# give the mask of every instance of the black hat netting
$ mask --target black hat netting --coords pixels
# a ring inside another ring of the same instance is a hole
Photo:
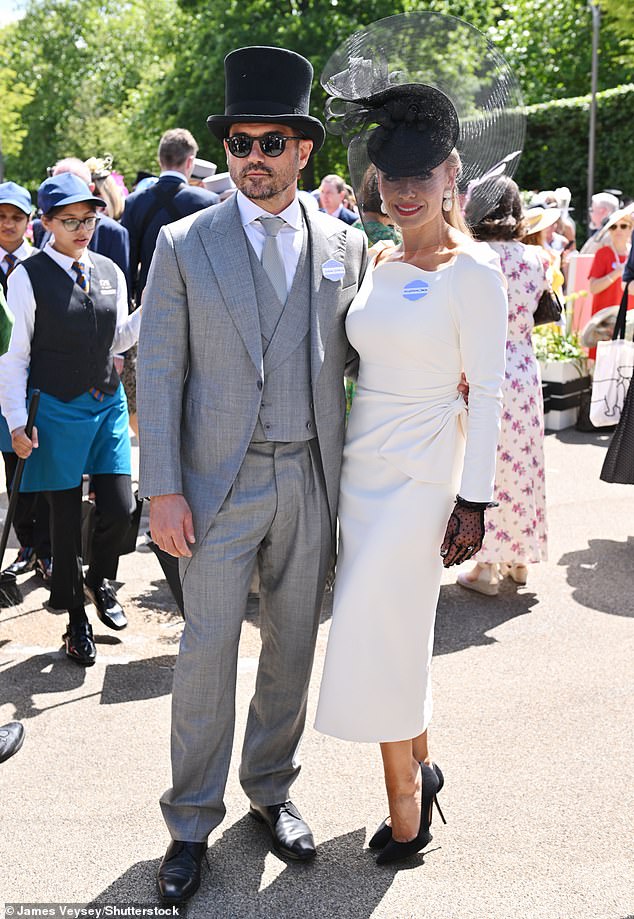
[[[525,117],[520,88],[506,60],[480,31],[460,19],[435,12],[411,12],[385,18],[348,37],[332,55],[322,71],[321,84],[330,97],[326,104],[326,130],[341,137],[347,148],[352,183],[357,191],[371,161],[376,165],[400,163],[400,175],[424,173],[446,159],[452,137],[463,163],[459,182],[460,191],[471,196],[477,188],[477,206],[469,208],[471,219],[477,221],[495,205],[500,191],[495,178],[502,174],[512,176],[517,167],[525,136]],[[407,118],[394,117],[394,106],[400,102],[406,111],[413,103],[416,110]],[[458,131],[452,122],[457,115]]]

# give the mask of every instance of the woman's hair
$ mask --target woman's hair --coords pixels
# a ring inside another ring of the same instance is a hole
[[[502,176],[494,180],[500,197],[495,207],[486,214],[479,222],[472,226],[472,232],[476,239],[483,241],[493,240],[502,241],[507,241],[520,238],[522,234],[522,216],[523,212],[522,203],[518,186],[513,180],[506,176]],[[465,211],[466,218],[468,221],[470,212],[478,202],[478,194],[476,189],[471,200],[467,204]]]
[[[109,173],[107,176],[93,175],[96,195],[102,198],[106,203],[106,214],[115,220],[120,220],[124,209],[125,200],[115,179]]]
[[[521,241],[526,245],[542,246],[543,248],[545,241],[545,230],[541,229],[536,232],[527,234],[523,236]]]
[[[358,198],[361,213],[381,213],[382,202],[378,187],[378,179],[375,165],[371,164],[365,172],[359,193]]]
[[[445,221],[458,231],[468,236],[472,236],[472,233],[463,216],[457,191],[458,186],[457,183],[462,167],[462,165],[458,151],[454,148],[445,162],[446,165],[456,169],[456,181],[454,194],[452,200],[452,208],[448,211],[442,211]]]

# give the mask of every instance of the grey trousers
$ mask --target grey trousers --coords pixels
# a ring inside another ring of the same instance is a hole
[[[308,686],[312,667],[320,608],[331,552],[330,520],[323,481],[313,454],[316,443],[252,443],[234,484],[209,531],[204,535],[183,575],[185,622],[173,683],[171,750],[173,786],[160,798],[163,815],[173,839],[202,842],[226,815],[223,800],[233,743],[238,646],[254,565],[259,565],[260,589],[261,649],[255,691],[249,710],[240,766],[240,781],[249,799],[263,806],[284,801],[300,770],[297,753],[305,723]]]

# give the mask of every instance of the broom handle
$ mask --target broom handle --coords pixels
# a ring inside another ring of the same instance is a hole
[[[15,473],[11,486],[11,493],[0,542],[0,570],[2,567],[2,563],[8,540],[10,529],[12,524],[19,495],[19,489],[26,460],[21,458],[17,462]],[[34,389],[31,395],[28,416],[25,428],[25,434],[30,438],[32,434],[40,397],[40,389]]]

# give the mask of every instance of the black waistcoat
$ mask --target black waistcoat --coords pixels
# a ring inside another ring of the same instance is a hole
[[[115,393],[120,379],[114,367],[111,351],[116,325],[117,277],[113,263],[107,258],[91,252],[93,266],[90,277],[90,293],[83,291],[56,262],[43,251],[22,262],[30,279],[36,303],[34,332],[31,344],[29,386],[55,396],[66,403],[94,387],[109,394]]]

